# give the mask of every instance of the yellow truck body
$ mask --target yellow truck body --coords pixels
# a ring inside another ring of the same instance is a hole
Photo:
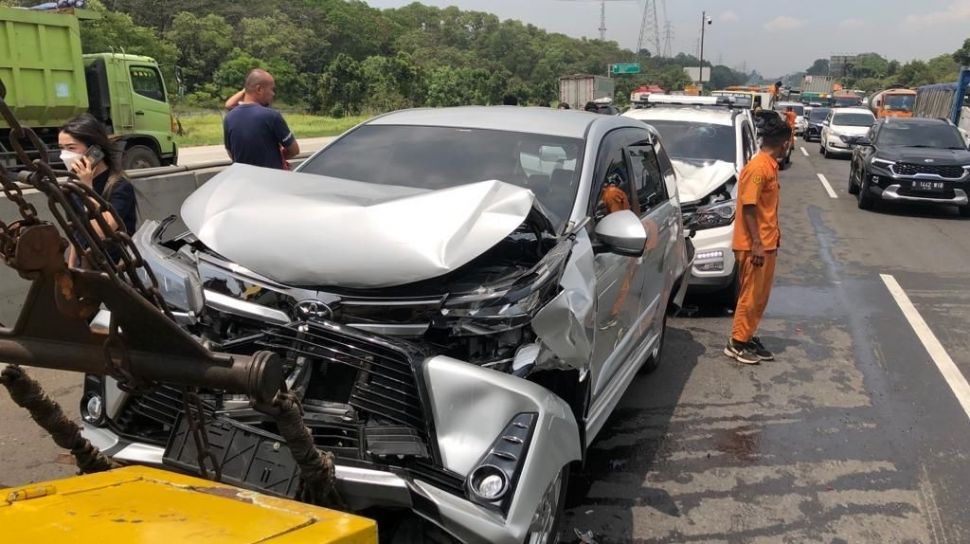
[[[182,543],[233,544],[263,543],[272,544],[377,544],[376,522],[361,517],[253,492],[193,477],[146,467],[131,466],[110,471],[0,490],[0,523],[4,542],[27,544],[87,543],[166,544]]]

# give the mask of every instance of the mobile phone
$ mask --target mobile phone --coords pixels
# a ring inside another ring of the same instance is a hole
[[[89,160],[89,166],[93,168],[96,165],[102,161],[105,157],[103,150],[97,145],[91,145],[83,155]]]

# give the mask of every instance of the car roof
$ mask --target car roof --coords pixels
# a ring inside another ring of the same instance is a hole
[[[867,108],[851,107],[846,107],[844,108],[832,108],[832,111],[837,114],[839,113],[858,114],[864,114],[873,115],[871,110]]]
[[[735,112],[726,108],[708,108],[683,106],[679,107],[673,106],[668,107],[663,106],[632,110],[623,115],[647,122],[654,120],[681,121],[685,122],[714,124],[730,126],[734,124]]]
[[[886,124],[902,124],[921,125],[925,126],[942,124],[946,125],[950,124],[949,120],[942,118],[919,118],[915,117],[911,118],[902,118],[888,117],[880,120],[881,123]]]
[[[584,139],[592,126],[596,124],[614,128],[628,127],[643,128],[643,124],[629,118],[599,114],[576,110],[557,110],[541,107],[499,106],[467,106],[463,107],[415,109],[397,111],[369,120],[366,125],[430,126],[493,130],[557,136]]]

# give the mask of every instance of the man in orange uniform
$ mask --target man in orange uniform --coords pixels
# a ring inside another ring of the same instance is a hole
[[[735,226],[733,240],[740,280],[740,293],[733,321],[732,335],[724,351],[725,355],[743,364],[757,364],[763,360],[773,360],[773,356],[755,335],[767,305],[773,281],[777,251],[780,245],[781,235],[778,220],[779,196],[778,167],[777,159],[784,157],[791,142],[791,128],[776,116],[766,121],[763,131],[763,139],[760,151],[743,169],[739,178],[737,202],[741,219]]]
[[[789,106],[786,111],[785,117],[788,126],[791,131],[791,135],[792,145],[794,145],[794,137],[796,126],[797,114],[794,112],[793,107]]]

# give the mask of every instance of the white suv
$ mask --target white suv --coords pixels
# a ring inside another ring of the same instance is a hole
[[[686,225],[696,231],[693,241],[696,252],[688,289],[692,292],[716,293],[723,303],[732,306],[737,295],[736,269],[732,243],[736,214],[737,179],[741,169],[757,151],[756,131],[750,111],[717,105],[689,105],[676,103],[684,97],[671,96],[670,103],[662,103],[658,97],[644,108],[631,110],[623,115],[646,122],[655,128],[677,171],[679,200]]]
[[[852,153],[852,147],[849,142],[852,138],[866,135],[875,122],[875,118],[871,111],[865,108],[837,108],[832,110],[822,124],[820,140],[820,152],[827,158],[836,154],[847,155]]]

